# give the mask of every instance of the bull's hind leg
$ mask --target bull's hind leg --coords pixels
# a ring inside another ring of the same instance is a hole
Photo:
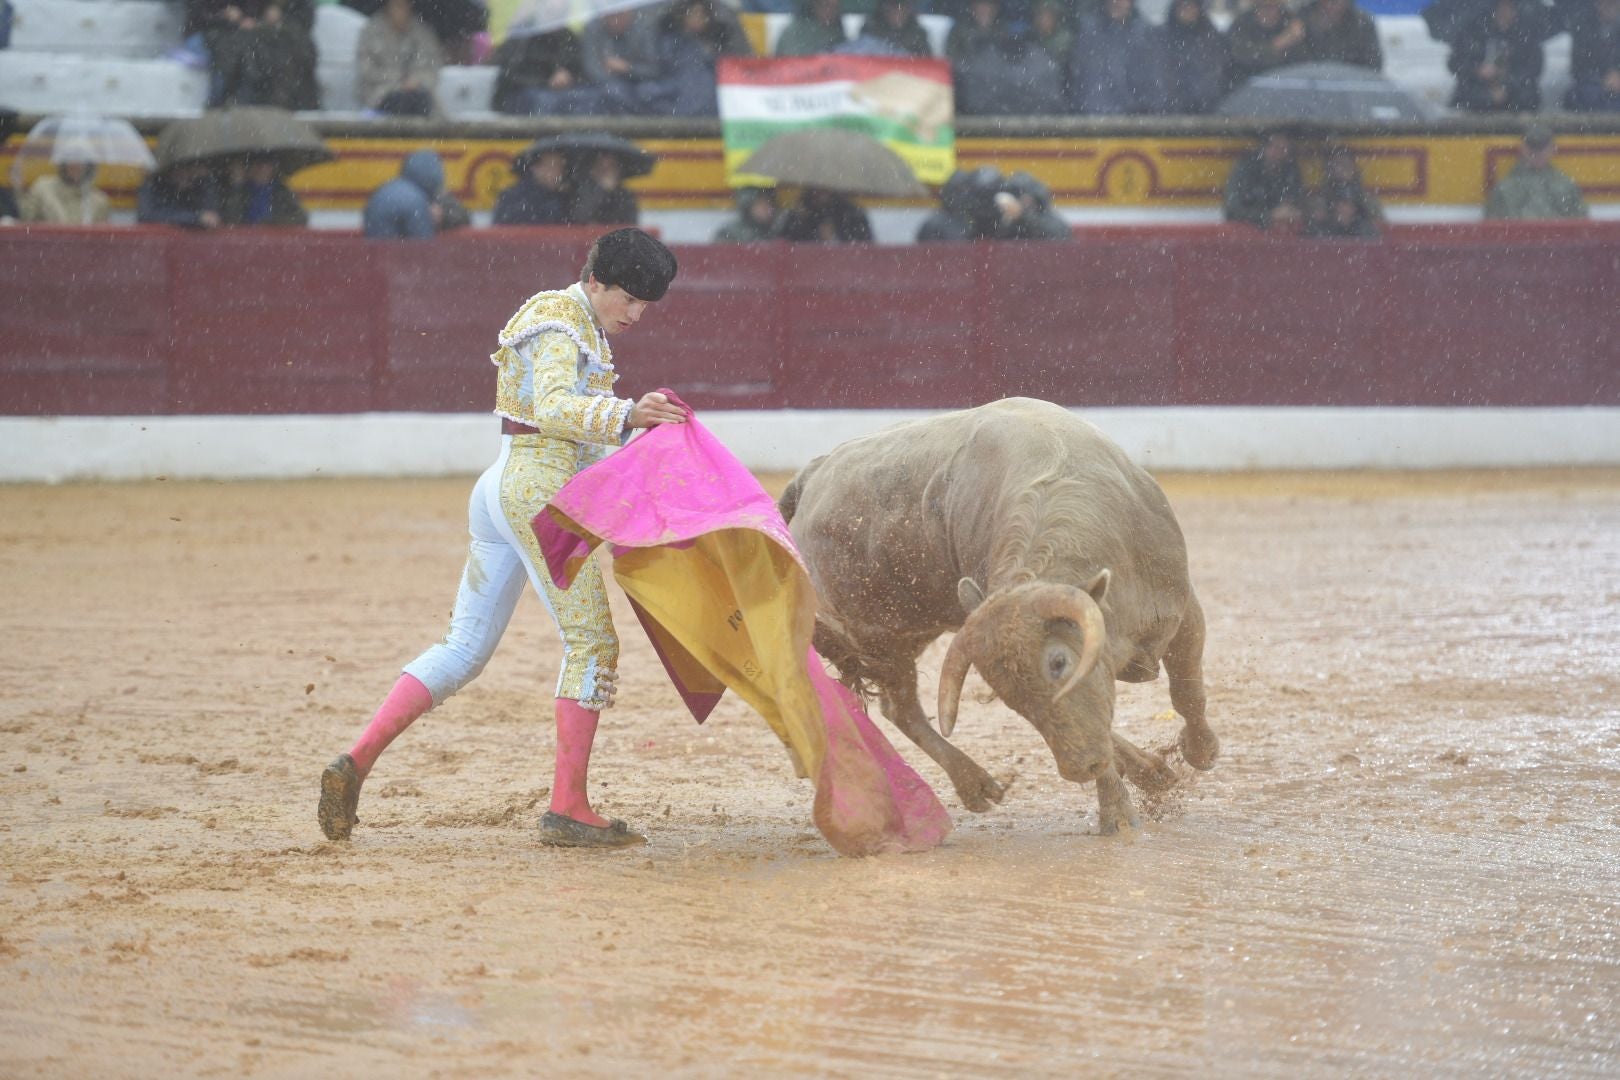
[[[914,664],[909,664],[902,670],[885,671],[873,678],[882,691],[881,704],[885,717],[945,770],[964,805],[973,812],[985,812],[1002,799],[1005,790],[982,767],[946,740],[929,722],[921,707],[917,692],[917,674]]]
[[[1163,660],[1168,679],[1172,705],[1184,722],[1178,741],[1183,757],[1193,767],[1202,770],[1212,766],[1219,752],[1219,740],[1206,721],[1205,712],[1206,703],[1202,672],[1202,656],[1205,639],[1205,623],[1203,613],[1196,596],[1190,594],[1179,630],[1167,647]]]

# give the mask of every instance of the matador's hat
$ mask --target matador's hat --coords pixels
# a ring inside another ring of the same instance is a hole
[[[594,274],[599,283],[609,286],[617,285],[639,300],[654,302],[662,299],[677,273],[677,262],[672,252],[657,239],[637,228],[622,228],[599,237],[593,245],[586,266],[586,275]]]

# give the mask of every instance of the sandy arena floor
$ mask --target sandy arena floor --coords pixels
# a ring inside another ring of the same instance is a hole
[[[906,742],[901,749],[946,799],[958,831],[933,854],[872,860],[838,859],[809,824],[810,793],[763,724],[732,699],[701,729],[686,717],[626,607],[623,703],[605,719],[595,769],[597,804],[651,833],[649,847],[612,854],[547,851],[531,839],[550,781],[549,693],[557,654],[541,607],[530,597],[484,677],[397,742],[368,782],[353,843],[326,843],[314,823],[317,773],[356,733],[402,664],[441,633],[463,557],[467,481],[0,487],[0,749],[0,1076],[1140,1076],[1145,1075],[1616,1076],[1620,1053],[1620,471],[1489,475],[1168,477],[1210,623],[1211,713],[1225,756],[1154,807],[1136,835],[1095,836],[1095,794],[1060,781],[1036,732],[999,705],[967,700],[955,742],[1012,785],[1004,806],[980,817],[963,811],[939,769]],[[1119,727],[1145,745],[1165,744],[1175,731],[1162,683],[1122,688]]]

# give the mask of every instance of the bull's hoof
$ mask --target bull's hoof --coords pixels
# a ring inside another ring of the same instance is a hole
[[[955,788],[965,807],[976,814],[989,811],[993,804],[1000,804],[1006,790],[986,772],[975,765],[952,777]]]
[[[1099,818],[1099,833],[1104,836],[1117,834],[1122,824],[1135,828],[1141,828],[1141,820],[1131,801],[1128,793],[1118,775],[1111,771],[1098,777]]]
[[[1184,725],[1178,737],[1177,743],[1183,757],[1189,765],[1198,770],[1208,770],[1214,765],[1219,753],[1219,739],[1207,726],[1195,731],[1191,725]]]
[[[1160,756],[1143,754],[1144,761],[1127,765],[1126,777],[1147,795],[1157,795],[1169,790],[1177,785],[1178,777],[1174,770]]]

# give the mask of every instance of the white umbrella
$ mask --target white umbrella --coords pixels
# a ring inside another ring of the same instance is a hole
[[[62,163],[89,163],[100,167],[127,168],[146,171],[155,168],[156,163],[142,136],[126,120],[85,112],[45,117],[33,127],[18,148],[11,172],[12,187],[23,191],[40,175]]]

